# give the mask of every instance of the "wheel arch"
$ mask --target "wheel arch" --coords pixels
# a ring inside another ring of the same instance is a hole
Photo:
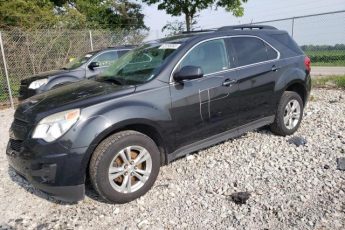
[[[288,68],[287,70],[283,72],[281,76],[276,83],[275,90],[280,93],[278,94],[280,95],[279,100],[285,90],[286,91],[292,91],[298,93],[301,97],[304,105],[306,104],[308,97],[308,76],[305,72],[298,68]],[[278,99],[277,104],[279,101]]]
[[[167,155],[168,155],[167,147],[165,143],[164,139],[162,135],[159,131],[159,129],[156,125],[152,124],[152,122],[140,119],[131,119],[133,120],[124,121],[108,128],[96,136],[89,147],[86,153],[86,156],[83,163],[85,171],[85,175],[88,176],[87,174],[92,154],[100,143],[107,138],[112,135],[118,132],[126,130],[131,130],[139,132],[144,134],[151,138],[155,143],[160,151],[161,165],[167,164],[168,159]]]
[[[50,80],[49,81],[47,85],[45,86],[45,90],[49,90],[56,86],[60,84],[68,83],[72,83],[81,80],[81,79],[75,76],[68,75],[65,75],[61,76],[57,76]]]
[[[303,81],[301,80],[294,80],[290,82],[289,82],[285,88],[284,92],[285,91],[292,91],[298,93],[301,98],[303,102],[303,105],[305,105],[307,100],[307,90]]]

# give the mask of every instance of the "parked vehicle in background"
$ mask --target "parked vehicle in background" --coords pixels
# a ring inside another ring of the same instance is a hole
[[[68,85],[33,97],[18,106],[10,132],[7,154],[10,165],[38,188],[63,200],[74,201],[83,199],[85,191],[84,184],[88,175],[93,186],[102,198],[111,202],[122,203],[131,201],[145,194],[153,185],[159,172],[160,166],[166,164],[179,157],[269,124],[273,133],[280,135],[291,135],[299,128],[310,91],[310,61],[287,33],[268,26],[231,26],[208,31],[190,33],[151,42],[129,52],[122,57],[97,78]]]
[[[47,91],[54,88],[84,79],[90,78],[101,73],[109,66],[115,62],[116,60],[135,47],[136,46],[119,46],[115,47],[111,47],[104,49],[90,52],[84,55],[73,60],[62,68],[58,70],[55,70],[41,73],[25,79],[21,81],[19,92],[19,100],[23,100],[34,95]]]

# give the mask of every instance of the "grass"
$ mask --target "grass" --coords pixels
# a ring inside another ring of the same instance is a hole
[[[2,88],[0,85],[0,102],[7,101],[9,100],[9,96],[7,88],[7,84],[8,83],[4,82]],[[11,86],[12,94],[13,97],[17,97],[19,93],[19,86],[20,88],[19,84],[17,84],[13,82],[11,82]],[[1,78],[1,74],[0,76]]]
[[[338,60],[340,61],[335,61],[331,63],[327,62],[312,62],[312,66],[320,66],[335,67],[345,67],[345,60]]]
[[[305,51],[306,55],[308,55],[311,59],[312,65],[315,66],[345,66],[345,50],[314,50],[312,51]]]
[[[312,78],[312,85],[313,87],[330,88],[338,88],[345,89],[345,75],[341,76],[334,76],[320,77]]]
[[[345,54],[345,50],[310,50],[304,52],[309,55],[326,56],[343,56]]]

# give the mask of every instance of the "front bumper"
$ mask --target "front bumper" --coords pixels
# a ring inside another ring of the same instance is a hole
[[[85,188],[84,184],[85,178],[85,170],[82,166],[86,148],[81,148],[70,150],[67,149],[57,143],[53,144],[45,143],[37,143],[44,141],[37,140],[23,141],[23,142],[11,139],[8,144],[6,154],[10,165],[16,172],[22,176],[35,187],[60,200],[71,202],[75,202],[83,199],[85,195]]]

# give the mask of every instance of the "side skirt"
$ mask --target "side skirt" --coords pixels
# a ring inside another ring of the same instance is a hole
[[[180,148],[168,155],[168,163],[176,159],[184,156],[192,152],[194,152],[208,147],[223,141],[237,137],[245,133],[261,127],[270,124],[274,122],[275,116],[268,116],[270,117],[265,117],[242,126],[229,130],[225,132],[221,133],[215,135],[202,140]]]

